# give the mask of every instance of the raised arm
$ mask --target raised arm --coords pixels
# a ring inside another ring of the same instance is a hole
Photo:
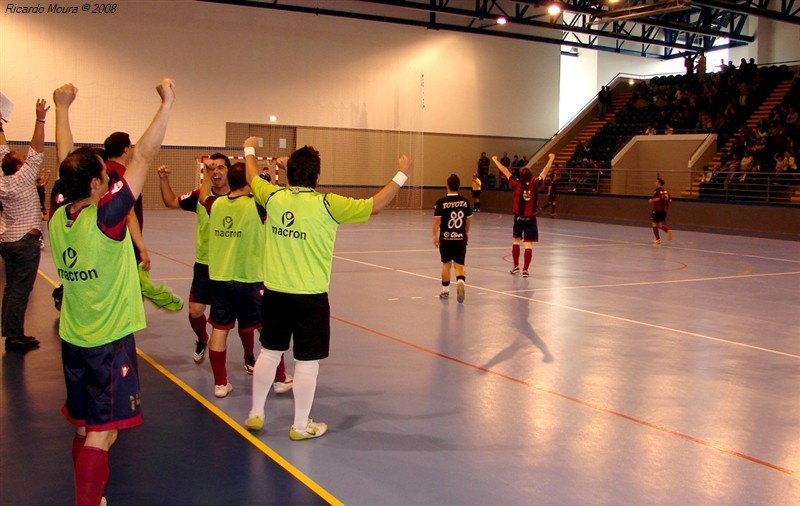
[[[398,172],[389,183],[388,183],[373,196],[373,206],[372,215],[380,213],[392,200],[397,194],[402,185],[413,172],[413,162],[409,160],[406,155],[402,155],[399,159],[397,165]]]
[[[554,153],[550,153],[548,156],[548,161],[539,176],[541,178],[544,180],[547,176],[551,168],[554,161],[555,157]]]
[[[500,162],[496,156],[492,156],[492,160],[495,164],[499,170],[507,179],[511,179],[511,173],[507,167],[506,167],[501,163]]]
[[[42,153],[44,149],[45,129],[44,131],[45,120],[49,107],[44,99],[38,99],[36,105],[36,120],[30,146],[38,153]]]
[[[157,170],[159,177],[161,196],[165,206],[170,209],[180,209],[179,198],[172,189],[169,181],[170,169],[168,165],[160,165]]]
[[[175,100],[174,83],[170,78],[164,78],[157,86],[157,90],[161,98],[161,103],[157,112],[150,125],[137,142],[132,162],[126,171],[125,178],[134,196],[138,197],[141,193],[149,166],[158,152],[165,135],[170,113]]]
[[[52,97],[56,107],[56,142],[57,160],[56,167],[58,168],[60,164],[74,148],[74,142],[69,119],[69,110],[77,95],[77,88],[71,84],[65,84],[55,90]]]
[[[259,171],[255,155],[255,149],[258,143],[257,138],[258,137],[252,136],[244,140],[243,145],[245,152],[246,180],[249,186],[252,182],[253,178],[258,177]]]
[[[210,175],[206,172],[206,178],[205,176],[201,185],[199,195],[199,200],[201,204],[205,205],[206,201],[212,194],[212,190],[211,183],[212,179]]]

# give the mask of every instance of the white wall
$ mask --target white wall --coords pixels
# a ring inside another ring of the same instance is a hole
[[[37,97],[50,97],[53,89],[64,82],[74,82],[80,91],[71,118],[77,142],[99,142],[111,131],[121,129],[137,135],[148,123],[159,101],[152,87],[164,75],[176,79],[177,101],[165,144],[218,146],[224,143],[225,121],[266,123],[269,115],[277,115],[281,124],[547,138],[557,129],[559,47],[377,23],[189,1],[151,2],[119,0],[116,13],[99,16],[81,13],[64,15],[0,13],[0,90],[17,104],[13,120],[7,131],[10,139],[25,139],[33,127],[33,107]],[[48,139],[53,140],[53,122],[48,122]]]
[[[768,19],[758,19],[757,51],[752,55],[758,63],[779,63],[800,61],[800,25],[784,23]]]
[[[0,90],[18,105],[8,130],[9,139],[25,139],[33,126],[33,103],[64,82],[74,82],[81,90],[72,117],[77,141],[98,142],[112,130],[123,129],[136,134],[146,126],[158,102],[152,86],[166,74],[176,79],[179,99],[165,143],[216,146],[224,143],[225,121],[266,123],[268,115],[277,115],[281,124],[413,131],[546,139],[594,97],[600,88],[618,74],[657,75],[684,72],[681,58],[665,61],[580,49],[578,58],[561,56],[559,46],[436,31],[387,24],[180,0],[152,2],[121,0],[115,14],[10,14],[0,9]],[[730,59],[755,57],[758,62],[800,60],[800,26],[762,20],[758,44],[731,51]],[[724,51],[708,54],[709,70],[728,55]],[[48,138],[52,140],[52,122],[48,124]]]
[[[595,79],[586,77],[597,75],[598,51],[583,49],[578,49],[577,56],[561,55],[560,97],[562,97],[559,110],[559,128],[565,125],[577,114],[597,95],[599,89],[596,85]],[[565,47],[566,52],[570,49]]]

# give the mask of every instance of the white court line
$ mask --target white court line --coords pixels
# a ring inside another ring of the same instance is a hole
[[[653,244],[618,240],[598,238],[565,234],[549,234],[560,236],[587,239],[606,242],[610,244],[599,245],[595,244],[571,245],[536,245],[535,251],[547,250],[589,248],[624,246],[632,246],[653,248]],[[673,243],[665,246],[664,250],[681,250],[691,252],[705,253],[724,256],[748,258],[800,264],[800,260],[762,256],[749,254],[718,251],[680,246]],[[337,255],[380,254],[398,254],[426,252],[432,251],[439,252],[435,247],[420,249],[364,250],[354,251],[336,252]],[[469,247],[467,251],[476,251],[509,250],[509,245],[497,246]]]
[[[539,303],[550,306],[623,322],[698,338],[741,347],[796,359],[800,359],[800,355],[780,351],[725,339],[663,326],[598,312],[525,296],[520,295],[506,291],[501,291],[474,285],[469,286],[473,289],[477,288],[491,293]],[[370,266],[426,279],[440,281],[439,277],[431,276],[374,264],[336,256],[337,259]],[[764,275],[752,275],[756,276],[766,276]],[[707,278],[711,280],[716,278]]]
[[[699,278],[675,280],[671,280],[644,282],[625,283],[598,285],[587,285],[554,287],[538,287],[535,289],[537,292],[541,291],[564,290],[591,288],[608,288],[632,286],[653,285],[679,283],[688,283],[706,281],[712,281],[734,279],[791,275],[800,275],[800,271],[795,271],[791,272],[770,273],[760,274],[746,274],[726,276]],[[508,293],[522,292],[534,290],[534,288],[526,290],[517,290]]]

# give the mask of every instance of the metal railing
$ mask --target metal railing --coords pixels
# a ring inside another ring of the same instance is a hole
[[[800,206],[800,172],[745,172],[719,172],[709,175],[696,171],[691,172],[681,171],[655,173],[651,170],[627,171],[626,177],[633,179],[634,183],[624,187],[623,193],[612,191],[613,169],[577,168],[562,169],[557,191],[564,193],[619,195],[649,195],[654,185],[650,184],[657,177],[664,178],[673,198],[681,198],[746,202],[793,204]],[[638,185],[635,177],[631,177],[631,173],[639,175]]]
[[[689,194],[701,199],[752,202],[781,203],[791,203],[800,204],[800,173],[751,172],[741,173],[720,172],[697,183],[696,194],[694,184]]]

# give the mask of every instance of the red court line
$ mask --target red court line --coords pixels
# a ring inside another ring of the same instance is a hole
[[[172,261],[179,264],[186,266],[190,268],[193,268],[193,264],[188,264],[182,261],[176,259],[167,255],[154,251],[150,250],[149,252],[150,254],[154,254]]]
[[[800,471],[794,471],[765,461],[680,432],[618,412],[530,383],[524,380],[503,374],[438,352],[418,345],[335,316],[331,316],[331,319],[418,350],[473,369],[505,379],[559,398],[573,402],[596,411],[615,416],[649,428],[657,430],[732,456],[740,458],[780,472],[796,478],[800,478]]]

